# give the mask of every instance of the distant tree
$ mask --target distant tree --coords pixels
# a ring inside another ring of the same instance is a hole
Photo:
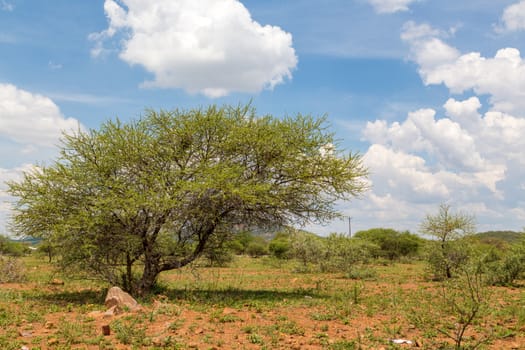
[[[418,236],[407,231],[405,232],[399,232],[393,229],[387,228],[374,228],[367,230],[357,232],[354,236],[354,238],[362,239],[376,244],[379,248],[377,252],[380,257],[386,258],[392,260],[397,259],[403,256],[413,256],[417,254],[419,250],[419,248],[423,246],[424,240]]]
[[[310,271],[310,265],[319,265],[326,255],[326,244],[323,243],[323,239],[313,234],[300,231],[295,231],[291,236],[291,245],[290,252],[291,256],[299,261],[301,265],[298,269],[302,272],[306,272]]]
[[[320,261],[321,272],[343,272],[349,274],[353,273],[358,268],[368,263],[371,258],[376,255],[379,248],[375,243],[364,240],[350,238],[344,234],[331,233],[330,235],[323,240],[325,247],[324,252],[326,253]]]
[[[428,260],[436,278],[451,278],[453,275],[453,271],[466,262],[469,256],[469,243],[467,239],[475,233],[475,225],[474,218],[467,214],[459,212],[453,213],[449,205],[441,204],[437,215],[427,215],[421,224],[420,229],[422,233],[432,237],[433,241],[429,242],[430,246],[428,256]]]
[[[246,230],[242,230],[233,234],[232,239],[228,242],[227,247],[233,251],[234,253],[239,255],[246,254],[248,245],[253,241],[255,237],[250,231]]]
[[[0,234],[0,255],[5,255],[9,256],[18,257],[22,256],[30,251],[27,245],[20,242],[13,241],[8,237]]]
[[[232,226],[242,224],[247,226],[304,224],[311,222],[323,223],[340,215],[333,205],[339,200],[351,199],[365,191],[367,171],[363,165],[361,156],[353,153],[346,154],[332,146],[335,142],[333,134],[327,130],[325,119],[299,115],[295,117],[277,118],[270,116],[259,117],[251,107],[214,107],[184,111],[147,111],[144,117],[132,122],[108,121],[98,129],[64,136],[59,157],[53,164],[27,172],[22,180],[9,183],[9,193],[18,198],[13,219],[13,231],[19,234],[50,239],[58,244],[57,249],[61,256],[57,261],[65,268],[86,271],[124,288],[137,296],[151,291],[160,272],[182,267],[197,259],[205,250],[211,237],[216,241],[231,239]]]
[[[250,256],[255,258],[259,257],[270,254],[269,253],[268,244],[263,237],[257,236],[255,236],[253,240],[250,242],[246,248],[246,253]]]
[[[51,263],[53,259],[53,258],[56,254],[56,247],[48,240],[44,241],[42,241],[38,246],[38,252],[42,253],[44,255],[48,258],[48,262]]]
[[[285,259],[290,257],[290,252],[292,245],[291,238],[291,234],[290,230],[285,230],[277,233],[273,239],[269,243],[269,250],[272,255],[280,259]]]

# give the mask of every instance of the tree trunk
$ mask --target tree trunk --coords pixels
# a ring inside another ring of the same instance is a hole
[[[141,279],[137,282],[135,286],[132,294],[134,294],[138,296],[142,296],[146,295],[151,291],[155,284],[159,273],[157,265],[153,261],[148,261],[148,257],[146,257],[146,262],[145,260],[143,272]]]

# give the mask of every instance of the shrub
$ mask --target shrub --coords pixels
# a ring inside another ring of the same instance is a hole
[[[258,257],[266,255],[268,255],[269,251],[268,250],[268,245],[264,239],[260,237],[256,237],[253,241],[249,243],[246,249],[246,253],[252,257]]]
[[[415,256],[418,254],[420,248],[423,244],[424,240],[418,236],[407,231],[401,233],[393,229],[385,228],[375,228],[369,230],[357,232],[354,237],[362,239],[370,242],[376,244],[379,248],[376,253],[376,257],[385,258],[391,260],[399,259],[400,257]]]
[[[367,264],[372,256],[378,251],[378,246],[370,242],[359,239],[352,239],[340,234],[331,234],[325,241],[326,246],[324,259],[321,260],[320,266],[322,272],[342,272],[349,273],[355,269],[357,265]]]
[[[228,241],[228,246],[231,248],[234,253],[239,255],[246,254],[248,245],[255,239],[254,235],[248,231],[240,231],[236,233],[235,233],[232,239],[229,243]]]
[[[467,264],[473,248],[472,243],[467,239],[457,239],[459,240],[445,242],[433,241],[427,242],[425,249],[425,257],[428,264],[428,272],[431,276],[431,279],[435,281],[440,281],[452,277],[452,275],[456,273],[458,269]]]
[[[427,253],[427,259],[430,270],[433,274],[436,280],[452,278],[457,270],[468,262],[471,251],[472,243],[470,239],[475,231],[475,222],[474,217],[468,214],[460,212],[454,213],[448,204],[440,205],[438,213],[434,215],[427,215],[420,226],[421,232],[434,238],[428,245],[430,249]]]
[[[270,253],[277,258],[282,259],[290,258],[289,257],[291,249],[291,243],[290,236],[285,233],[278,233],[270,242],[268,248]]]
[[[0,254],[17,257],[23,256],[23,255],[28,253],[29,249],[25,244],[18,242],[11,241],[8,237],[1,235],[0,236]]]
[[[317,265],[324,259],[326,247],[321,238],[314,235],[298,231],[291,235],[291,247],[290,252],[291,256],[299,261],[301,265],[298,269],[302,272],[306,272],[310,270],[310,265]]]
[[[505,251],[499,259],[487,263],[488,277],[489,282],[494,285],[509,285],[524,275],[525,271],[525,240],[511,245],[510,248]]]
[[[23,265],[19,259],[12,257],[4,257],[0,256],[0,283],[6,283],[21,282],[25,280],[25,273]]]

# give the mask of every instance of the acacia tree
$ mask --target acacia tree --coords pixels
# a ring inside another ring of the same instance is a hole
[[[475,233],[475,227],[474,218],[467,214],[459,212],[452,212],[450,205],[445,204],[441,204],[437,215],[427,215],[420,227],[422,233],[432,236],[435,240],[431,242],[429,257],[429,262],[436,278],[452,278],[454,270],[458,268],[468,260],[468,247],[465,243],[465,239]]]
[[[333,147],[335,135],[327,130],[325,119],[299,115],[280,119],[270,116],[258,117],[250,106],[230,107],[211,107],[206,109],[159,111],[147,110],[142,118],[133,122],[108,121],[98,129],[63,136],[60,155],[54,163],[26,173],[22,180],[8,183],[10,193],[18,198],[12,222],[14,232],[53,241],[61,255],[58,264],[100,277],[137,295],[150,292],[160,272],[183,267],[198,258],[210,242],[227,240],[234,225],[280,225],[327,221],[339,215],[334,206],[336,201],[354,198],[366,190],[366,169],[359,154],[352,153],[344,154]]]

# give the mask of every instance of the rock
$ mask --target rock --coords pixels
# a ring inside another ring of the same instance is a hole
[[[20,350],[29,350],[29,347],[28,347],[24,345],[25,346],[21,346]]]
[[[19,336],[24,337],[30,337],[32,336],[32,332],[30,331],[25,331],[21,330],[20,332],[19,330]]]
[[[130,295],[118,287],[113,287],[108,290],[107,295],[105,299],[105,306],[109,309],[116,307],[115,309],[126,310],[126,308],[132,311],[141,307],[134,298]]]
[[[109,318],[113,316],[122,312],[123,310],[118,307],[118,305],[116,305],[111,307],[106,311],[105,312],[104,311],[103,318]]]
[[[63,285],[65,284],[64,281],[61,280],[57,278],[55,278],[51,280],[50,283],[50,284],[55,285]]]

